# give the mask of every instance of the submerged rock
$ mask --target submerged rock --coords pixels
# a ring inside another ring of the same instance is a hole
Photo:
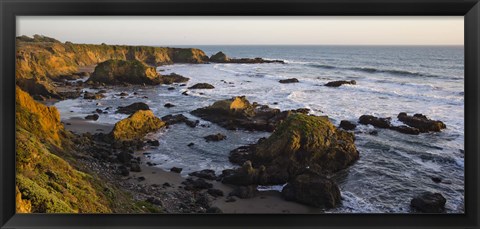
[[[125,83],[134,84],[142,84],[155,85],[161,83],[159,75],[153,67],[148,66],[140,61],[136,60],[124,60],[112,59],[98,64],[95,68],[95,70],[87,81],[88,82],[100,83],[104,83],[110,85],[121,84]]]
[[[188,88],[189,89],[212,89],[216,88],[212,85],[207,83],[198,83]]]
[[[217,134],[205,136],[204,138],[207,142],[214,141],[220,141],[226,139],[226,136],[220,133],[217,133]]]
[[[142,102],[137,102],[130,105],[124,107],[120,106],[115,113],[128,114],[132,114],[140,110],[148,110],[150,109],[148,105]]]
[[[331,87],[340,87],[341,85],[348,84],[355,85],[357,81],[353,80],[348,81],[342,80],[338,81],[334,81],[326,83],[324,86]]]
[[[289,78],[291,79],[287,79],[279,80],[279,83],[285,84],[290,83],[298,83],[299,81],[298,79],[294,78]]]
[[[422,212],[427,213],[441,213],[445,210],[446,199],[439,193],[425,192],[420,195],[415,197],[411,200],[411,206],[416,209]]]
[[[127,118],[120,121],[116,123],[110,135],[112,136],[115,141],[119,141],[134,140],[143,138],[147,133],[151,132],[156,131],[165,126],[165,123],[160,119],[154,115],[152,111],[148,110],[139,110]]]
[[[340,204],[341,200],[341,196],[339,188],[337,184],[333,181],[329,179],[324,176],[318,175],[312,173],[308,173],[297,176],[293,181],[289,183],[283,188],[282,193],[283,198],[289,201],[294,201],[315,207],[321,207],[332,208]]]
[[[423,133],[432,131],[433,132],[440,132],[441,130],[446,128],[446,125],[442,122],[441,121],[428,119],[425,115],[421,114],[415,114],[412,116],[408,116],[407,113],[401,112],[397,117],[400,121],[408,125],[409,126],[416,128],[421,132]]]

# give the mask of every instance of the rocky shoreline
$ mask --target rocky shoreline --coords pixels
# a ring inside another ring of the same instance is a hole
[[[180,175],[181,168],[174,168],[169,172],[155,167],[143,150],[160,145],[158,139],[147,139],[147,134],[166,128],[174,128],[178,122],[195,129],[199,123],[181,115],[155,116],[148,104],[137,102],[125,107],[97,109],[83,120],[70,120],[61,125],[59,115],[47,121],[60,131],[51,137],[45,127],[32,135],[43,134],[58,141],[68,140],[73,151],[79,170],[94,174],[100,182],[105,182],[129,194],[136,205],[130,211],[152,212],[175,213],[275,213],[300,213],[319,212],[342,205],[341,190],[331,177],[352,165],[362,157],[356,147],[354,130],[357,125],[354,121],[343,120],[339,127],[334,126],[327,116],[309,115],[309,109],[281,110],[249,101],[245,96],[240,95],[216,101],[209,106],[190,111],[192,115],[230,130],[264,131],[273,133],[267,138],[260,138],[256,144],[240,147],[230,153],[229,160],[240,167],[224,170],[217,176],[213,170],[204,170],[191,173],[185,178]],[[88,100],[101,100],[111,88],[141,85],[152,87],[158,85],[183,84],[190,79],[174,73],[166,75],[157,72],[153,66],[177,63],[229,63],[252,64],[271,63],[284,64],[282,60],[267,60],[260,58],[230,58],[221,51],[208,58],[202,50],[124,46],[90,45],[78,45],[70,43],[61,43],[51,38],[37,37],[32,40],[20,36],[17,75],[17,90],[45,103],[50,99],[58,100],[81,97]],[[430,132],[438,132],[447,127],[443,122],[429,119],[423,114],[408,115],[402,112],[396,117],[406,125],[394,126],[390,123],[391,118],[382,118],[366,115],[360,117],[358,123],[415,135]],[[422,212],[441,212],[445,204],[442,194],[427,193],[412,199],[411,206]],[[114,112],[130,115],[112,126],[93,124],[85,120],[96,121],[103,112]],[[260,185],[283,185],[282,192],[260,192],[256,189]],[[19,184],[20,202],[33,200],[25,184]],[[227,137],[219,133],[203,137],[207,141],[222,141]],[[105,200],[105,212],[118,212],[121,208]],[[358,84],[353,81],[334,81],[324,85],[330,87],[338,87],[344,84]],[[216,89],[207,83],[199,83],[187,89]],[[64,152],[63,145],[56,143],[59,149],[46,146],[47,150]],[[64,62],[51,65],[48,59],[64,58]],[[99,198],[109,198],[109,189],[104,188]],[[40,204],[31,204],[30,211],[41,211]],[[297,79],[280,80],[280,83],[298,83]],[[85,56],[86,52],[97,51],[97,57]],[[33,61],[30,56],[40,55],[45,59]],[[96,93],[86,92],[86,88],[98,89]],[[165,103],[165,110],[176,105]],[[40,104],[41,109],[56,110]],[[129,94],[118,94],[119,99]],[[81,212],[87,209],[69,209]],[[81,71],[84,66],[94,66]],[[40,124],[46,123],[40,116]],[[25,109],[33,108],[29,104]],[[67,57],[74,52],[74,57]]]

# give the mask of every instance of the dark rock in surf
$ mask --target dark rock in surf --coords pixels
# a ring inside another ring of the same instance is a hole
[[[356,124],[355,124],[352,122],[346,120],[342,120],[340,123],[339,127],[345,130],[354,130],[356,128]]]
[[[170,103],[166,103],[164,106],[164,107],[169,108],[175,107],[176,106]]]
[[[207,142],[214,141],[218,141],[225,140],[226,138],[226,136],[220,133],[217,133],[217,134],[205,136],[204,138]]]
[[[142,102],[137,102],[130,105],[123,107],[120,106],[115,113],[128,114],[132,114],[140,110],[149,110],[149,106],[146,104]]]
[[[380,118],[370,115],[363,115],[359,118],[359,122],[360,124],[369,125],[369,124],[376,127],[381,128],[389,128],[391,127],[391,123],[390,122],[391,118],[390,117],[384,118]]]
[[[433,132],[440,132],[441,130],[446,128],[446,126],[443,122],[436,120],[432,120],[426,117],[425,115],[421,114],[415,114],[412,116],[407,115],[407,113],[401,112],[397,117],[400,121],[408,125],[409,126],[416,128],[421,132],[423,133],[432,131]]]
[[[412,207],[421,212],[426,213],[442,213],[445,209],[446,199],[439,193],[425,192],[415,197],[411,200],[411,207]]]
[[[331,87],[340,87],[342,85],[346,84],[355,85],[357,81],[353,80],[348,81],[342,80],[338,81],[334,81],[326,83],[324,86]]]
[[[279,80],[279,83],[285,84],[290,83],[298,83],[299,81],[299,80],[295,78],[291,78],[289,79]]]
[[[212,85],[207,83],[198,83],[188,88],[189,89],[212,89],[216,88]]]

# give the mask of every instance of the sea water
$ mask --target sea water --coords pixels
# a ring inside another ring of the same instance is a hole
[[[66,100],[55,104],[60,110],[62,118],[83,117],[98,108],[125,106],[138,101],[147,103],[158,117],[170,114],[183,114],[193,120],[200,120],[201,127],[191,128],[183,124],[178,124],[148,136],[161,141],[158,148],[148,149],[150,160],[162,168],[169,169],[174,166],[183,168],[183,175],[202,169],[213,169],[219,173],[224,169],[235,167],[228,160],[229,151],[243,145],[255,143],[260,137],[268,137],[271,133],[250,131],[230,131],[189,114],[192,110],[210,105],[215,101],[243,95],[251,102],[256,102],[283,110],[302,108],[309,108],[314,115],[327,115],[336,126],[343,120],[356,121],[361,115],[368,114],[383,117],[392,117],[393,124],[402,124],[395,120],[399,112],[426,114],[431,119],[443,121],[448,128],[438,133],[425,133],[418,135],[406,135],[394,131],[359,125],[356,131],[356,145],[361,157],[354,165],[332,177],[340,185],[343,201],[342,205],[327,212],[342,213],[348,212],[359,213],[409,213],[410,198],[423,191],[441,192],[447,199],[446,210],[450,213],[464,213],[464,53],[463,46],[196,46],[210,55],[222,51],[231,57],[258,57],[284,60],[285,64],[274,63],[268,64],[177,64],[158,67],[160,74],[176,73],[190,78],[186,87],[174,86],[176,90],[167,90],[172,85],[123,87],[109,89],[106,98],[94,101],[82,99]],[[114,124],[128,115],[110,113],[102,114],[97,122]],[[333,88],[322,86],[327,82],[336,80],[355,80],[357,84]],[[226,140],[218,142],[206,142],[202,137],[219,132],[227,136]],[[210,83],[216,89],[206,90],[187,90],[195,83]],[[290,84],[279,84],[279,79],[296,78],[301,82]],[[443,181],[439,183],[432,182],[431,177],[440,177]],[[118,94],[125,91],[131,95],[121,99]],[[164,103],[173,103],[175,107],[165,108]],[[378,131],[378,135],[367,134],[374,129]],[[188,97],[181,94],[188,91]]]

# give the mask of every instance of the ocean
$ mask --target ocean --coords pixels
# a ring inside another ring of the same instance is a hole
[[[108,90],[106,98],[96,101],[77,99],[61,101],[55,104],[64,120],[74,117],[83,117],[98,108],[124,106],[141,101],[147,103],[158,117],[170,114],[183,114],[192,119],[199,119],[189,114],[192,110],[210,105],[215,101],[243,95],[251,102],[256,102],[283,110],[309,107],[311,114],[328,116],[337,127],[341,120],[357,121],[361,115],[368,114],[383,117],[392,117],[393,124],[400,124],[395,117],[401,112],[426,114],[429,118],[443,121],[447,127],[443,132],[408,135],[388,130],[359,125],[356,130],[356,145],[360,153],[360,159],[349,168],[336,174],[333,178],[340,185],[343,201],[341,206],[326,211],[333,213],[410,213],[410,198],[423,191],[440,192],[447,198],[446,211],[450,213],[464,213],[464,46],[194,46],[205,51],[209,56],[221,50],[231,57],[258,57],[284,60],[286,64],[176,64],[157,67],[161,74],[173,72],[190,78],[187,87],[197,83],[209,83],[216,87],[211,90],[189,90],[185,87],[175,86],[176,90],[168,90],[169,85],[150,87],[135,86]],[[182,176],[200,169],[214,169],[219,174],[224,169],[235,167],[228,160],[229,151],[243,145],[254,143],[260,138],[270,136],[265,132],[230,131],[200,119],[202,126],[191,128],[183,124],[178,124],[149,136],[160,141],[159,148],[148,149],[152,161],[162,168],[169,169],[174,166],[183,168]],[[128,116],[113,113],[101,115],[97,123],[115,123]],[[322,85],[334,80],[355,80],[357,84],[331,88]],[[205,142],[204,136],[217,133],[226,134],[227,140],[218,142]],[[279,84],[278,79],[296,78],[301,82],[292,84]],[[116,94],[126,92],[131,95],[121,100]],[[442,177],[442,183],[432,182],[432,177]],[[175,107],[165,108],[164,103],[173,103]],[[378,131],[378,135],[367,134],[374,129]],[[268,190],[280,187],[261,187]],[[188,90],[188,97],[181,94]],[[134,90],[139,95],[133,96]],[[192,147],[186,145],[194,143]]]

